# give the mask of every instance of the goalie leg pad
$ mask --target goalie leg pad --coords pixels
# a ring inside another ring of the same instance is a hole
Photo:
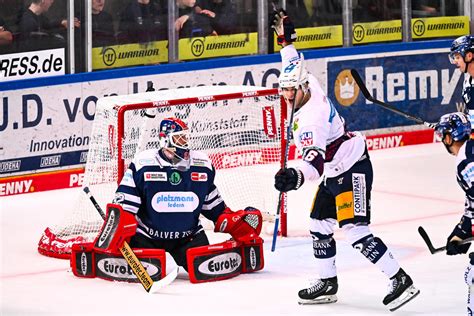
[[[93,243],[85,243],[73,245],[70,263],[73,274],[78,277],[92,278],[96,277],[108,280],[117,281],[122,281],[138,283],[138,279],[127,262],[119,252],[113,253],[96,248]],[[164,278],[166,270],[166,253],[164,249],[132,249],[154,282]]]
[[[191,248],[187,250],[187,261],[189,277],[192,283],[198,283],[222,280],[234,277],[242,273],[249,273],[261,270],[264,266],[263,239],[257,236],[254,240],[243,242],[239,242],[230,240],[217,244]]]

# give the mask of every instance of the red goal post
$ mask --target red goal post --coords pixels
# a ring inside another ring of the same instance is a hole
[[[84,179],[84,186],[88,186],[100,205],[105,209],[105,205],[113,199],[113,194],[127,167],[137,152],[147,149],[158,147],[159,122],[166,117],[175,116],[186,122],[190,130],[190,148],[208,153],[216,169],[216,184],[227,205],[234,210],[242,209],[248,206],[253,206],[266,213],[275,214],[278,203],[279,192],[273,188],[273,175],[282,166],[286,143],[287,105],[276,89],[242,86],[211,86],[168,90],[131,95],[102,98],[97,103]],[[94,238],[102,222],[94,207],[82,192],[72,212],[62,223],[52,228],[47,228],[40,241],[38,250],[43,254],[55,257],[67,257],[70,250],[70,244],[75,242],[76,238],[90,240]],[[280,212],[281,216],[280,232],[282,236],[287,236],[286,194],[283,194]],[[50,244],[54,239],[56,247]]]

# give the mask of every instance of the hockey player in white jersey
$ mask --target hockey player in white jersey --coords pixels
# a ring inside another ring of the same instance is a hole
[[[450,154],[456,156],[457,182],[466,194],[464,214],[459,222],[455,226],[452,232],[447,238],[446,251],[446,255],[455,255],[467,253],[471,243],[463,244],[459,244],[460,241],[469,238],[473,236],[474,196],[474,140],[470,139],[471,130],[471,126],[468,115],[460,112],[456,112],[443,115],[436,126],[435,131],[437,138],[443,143]],[[474,282],[474,258],[473,253],[470,254],[471,259],[464,275],[465,281],[468,286],[467,315],[473,315],[474,307],[474,293],[470,293]]]
[[[371,233],[369,226],[371,218],[371,207],[370,203],[373,175],[372,167],[364,137],[359,132],[349,132],[345,130],[344,120],[338,113],[331,101],[327,98],[315,77],[308,73],[300,56],[292,43],[296,38],[293,24],[282,9],[274,13],[273,27],[278,36],[278,42],[281,46],[282,70],[279,79],[279,84],[282,94],[289,104],[293,104],[295,111],[292,129],[295,143],[302,156],[302,160],[298,168],[281,168],[275,176],[275,188],[282,192],[299,189],[305,181],[316,180],[323,177],[311,208],[310,232],[313,239],[313,247],[320,279],[312,286],[301,290],[298,294],[300,304],[332,303],[337,301],[338,283],[336,265],[336,241],[333,237],[335,226],[338,223],[353,248],[361,252],[363,256],[376,265],[389,279],[389,293],[383,298],[383,302],[392,312],[415,297],[420,291],[413,286],[413,280],[401,267],[383,241]]]

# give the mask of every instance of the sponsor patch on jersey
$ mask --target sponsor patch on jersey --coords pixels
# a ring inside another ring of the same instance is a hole
[[[144,175],[144,181],[167,181],[167,173],[165,172],[145,172]]]
[[[313,133],[311,132],[303,132],[300,136],[300,142],[303,147],[313,146]]]
[[[336,201],[337,219],[339,222],[345,220],[354,218],[353,192],[351,191],[347,191],[349,192],[344,192],[336,196]]]
[[[128,186],[131,187],[135,187],[135,183],[133,179],[132,171],[129,169],[128,168],[124,175],[121,181],[120,185]]]
[[[366,187],[365,174],[352,173],[353,196],[354,214],[356,216],[367,216],[366,197]]]
[[[151,158],[146,158],[148,159],[141,159],[137,162],[141,165],[156,165],[158,164],[156,160]]]
[[[191,179],[192,181],[201,182],[206,182],[208,179],[208,177],[206,173],[192,172],[191,175]]]
[[[199,203],[199,199],[197,195],[193,192],[181,192],[172,191],[168,192],[159,192],[154,195],[151,202],[153,209],[157,212],[169,213],[174,212],[182,212],[191,213],[198,207]]]

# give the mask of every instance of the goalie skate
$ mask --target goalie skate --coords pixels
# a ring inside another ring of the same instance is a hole
[[[320,279],[316,281],[313,285],[308,288],[299,291],[298,295],[299,299],[298,303],[301,305],[314,304],[326,304],[333,303],[337,302],[337,298],[336,294],[338,289],[337,276],[332,278],[324,279]]]
[[[390,279],[390,287],[389,294],[383,299],[383,304],[387,306],[392,312],[398,309],[410,301],[417,296],[421,291],[413,286],[413,282],[409,275],[406,274],[402,268],[396,275]]]

